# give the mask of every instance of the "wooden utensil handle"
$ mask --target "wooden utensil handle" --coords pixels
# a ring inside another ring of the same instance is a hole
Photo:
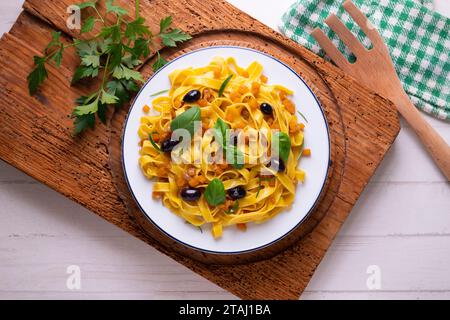
[[[398,110],[414,130],[425,146],[432,157],[447,179],[447,181],[450,181],[450,147],[446,142],[424,118],[410,100],[406,93],[402,89],[402,94],[392,100],[396,105]]]

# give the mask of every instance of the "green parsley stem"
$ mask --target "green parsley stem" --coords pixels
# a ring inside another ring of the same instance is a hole
[[[108,72],[109,65],[111,56],[111,54],[108,54],[106,62],[104,68],[104,72],[103,76],[102,83],[100,90],[103,90],[105,85],[106,80]]]
[[[139,18],[139,0],[135,0],[135,7],[136,7],[135,11],[136,19]]]
[[[96,13],[99,17],[102,23],[104,24],[105,22],[104,18],[102,16],[99,12],[97,8],[94,6],[94,9]]]

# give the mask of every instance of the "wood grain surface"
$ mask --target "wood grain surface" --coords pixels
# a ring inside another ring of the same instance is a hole
[[[299,62],[295,67],[314,89],[324,105],[332,128],[342,142],[335,142],[336,153],[346,154],[342,169],[342,180],[331,208],[315,229],[296,246],[270,260],[241,266],[207,266],[166,251],[141,231],[127,213],[124,203],[118,194],[109,169],[109,147],[110,137],[118,133],[100,125],[95,132],[90,132],[81,139],[74,140],[70,135],[70,121],[67,117],[74,98],[87,88],[69,88],[70,70],[74,69],[76,62],[73,54],[67,56],[61,70],[50,70],[51,77],[57,81],[47,83],[36,97],[29,97],[26,93],[26,68],[19,70],[6,61],[12,57],[18,62],[31,64],[31,57],[48,42],[50,25],[70,33],[58,12],[64,12],[69,3],[48,1],[28,1],[25,5],[27,13],[22,14],[9,34],[3,37],[0,48],[0,66],[2,73],[0,94],[5,102],[0,110],[0,118],[2,129],[0,133],[0,154],[1,158],[81,204],[130,233],[148,242],[190,268],[242,298],[297,298],[306,285],[343,222],[398,132],[398,120],[391,104],[382,98],[370,92],[342,74],[338,69],[276,33],[226,3],[217,3],[190,1],[188,6],[186,1],[153,1],[143,5],[142,12],[157,11],[159,16],[172,13],[177,21],[185,22],[178,26],[199,38],[224,34],[229,38],[233,35],[250,43],[263,41],[265,50],[286,60],[292,59]],[[221,18],[226,17],[226,33],[215,15],[219,6]]]

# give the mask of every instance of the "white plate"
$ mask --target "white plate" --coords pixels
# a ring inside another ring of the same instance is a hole
[[[241,47],[221,46],[201,49],[184,55],[172,61],[150,78],[140,91],[132,106],[125,124],[123,139],[123,163],[126,179],[130,190],[141,210],[160,230],[177,241],[196,249],[212,253],[223,254],[235,254],[259,249],[280,240],[298,226],[312,210],[318,200],[326,181],[330,157],[330,143],[327,122],[317,99],[305,82],[290,68],[278,60],[261,52]],[[188,224],[181,218],[162,205],[161,201],[152,200],[153,182],[145,178],[138,164],[139,154],[139,144],[138,130],[140,123],[140,119],[143,115],[142,106],[151,104],[153,94],[170,88],[169,75],[173,70],[191,67],[199,67],[207,65],[214,56],[234,57],[239,65],[245,67],[255,60],[261,63],[264,68],[264,74],[268,77],[271,84],[280,84],[294,91],[293,100],[298,109],[302,112],[308,120],[305,130],[305,147],[312,149],[312,156],[301,160],[300,167],[306,171],[306,179],[304,184],[298,184],[296,191],[296,198],[291,208],[283,211],[274,218],[262,224],[250,224],[245,233],[232,226],[224,228],[223,237],[217,240],[212,237],[209,227],[204,227],[202,232],[198,229]]]

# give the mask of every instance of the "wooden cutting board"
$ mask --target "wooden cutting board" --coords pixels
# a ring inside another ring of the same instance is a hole
[[[163,55],[171,58],[199,47],[221,44],[234,44],[254,48],[268,53],[287,63],[305,79],[319,99],[325,111],[331,131],[333,160],[327,191],[314,214],[303,227],[300,240],[283,252],[263,261],[236,265],[205,264],[167,249],[155,235],[144,231],[139,223],[146,225],[126,190],[120,168],[120,135],[127,108],[116,113],[107,126],[98,124],[96,129],[79,138],[71,138],[72,121],[69,117],[75,98],[90,90],[84,86],[70,87],[70,78],[78,62],[73,50],[68,50],[60,69],[49,68],[50,78],[35,97],[30,97],[27,92],[26,77],[32,67],[32,56],[40,52],[50,40],[50,30],[63,30],[66,40],[78,33],[66,28],[66,10],[73,0],[44,1],[29,0],[24,3],[24,10],[9,33],[4,35],[0,43],[0,158],[89,209],[100,216],[146,242],[204,277],[244,299],[297,299],[304,289],[351,209],[399,132],[399,124],[396,111],[390,102],[358,84],[337,68],[223,1],[203,0],[153,0],[141,1],[141,13],[156,32],[161,17],[171,14],[177,26],[194,36],[193,40],[176,49],[162,49]],[[151,58],[141,68],[145,76],[151,76]],[[118,1],[133,10],[134,2]]]

